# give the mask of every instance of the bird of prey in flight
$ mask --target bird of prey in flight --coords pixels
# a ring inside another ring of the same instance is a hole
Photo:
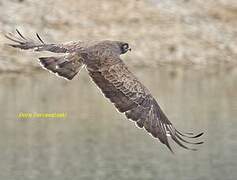
[[[38,41],[33,40],[25,37],[16,29],[16,34],[9,33],[4,36],[13,42],[13,44],[7,44],[13,47],[26,50],[31,49],[35,51],[47,51],[55,53],[55,56],[41,57],[39,59],[41,65],[46,69],[66,79],[71,80],[85,66],[90,76],[95,83],[101,90],[104,95],[112,102],[119,112],[124,113],[127,118],[135,122],[139,128],[143,128],[151,134],[154,138],[158,139],[169,148],[171,152],[173,152],[168,140],[169,137],[179,145],[186,149],[195,150],[197,149],[188,147],[185,143],[195,145],[204,143],[202,142],[194,142],[189,140],[200,137],[203,133],[198,134],[196,135],[192,133],[183,133],[177,130],[161,109],[157,102],[146,87],[140,82],[128,68],[120,57],[120,56],[130,50],[128,43],[124,42],[107,40],[94,42],[89,42],[77,41],[58,44],[50,43],[45,43],[37,33],[36,34]]]

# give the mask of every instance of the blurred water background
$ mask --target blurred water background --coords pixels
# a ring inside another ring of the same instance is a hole
[[[129,121],[123,115],[118,113],[108,100],[104,98],[88,76],[85,69],[73,80],[68,82],[40,69],[36,61],[38,54],[11,49],[4,45],[7,41],[4,36],[0,36],[0,112],[1,116],[0,137],[0,179],[24,180],[33,179],[39,180],[43,179],[62,180],[66,179],[131,180],[144,179],[153,180],[159,179],[168,180],[235,180],[237,176],[237,144],[236,137],[237,97],[236,93],[237,85],[237,70],[236,66],[237,50],[237,5],[235,0],[202,1],[172,0],[132,1],[97,1],[71,0],[65,1],[1,0],[0,5],[0,15],[1,32],[13,31],[16,27],[32,37],[32,32],[39,32],[46,41],[60,42],[77,39],[118,39],[128,41],[134,50],[123,57],[129,67],[135,74],[150,90],[170,119],[178,129],[197,132],[204,131],[205,135],[201,138],[206,143],[199,146],[197,152],[186,151],[172,143],[175,154],[171,154],[166,147]],[[24,119],[18,119],[18,114],[23,112],[34,113],[67,113],[67,118],[45,119],[38,118]]]

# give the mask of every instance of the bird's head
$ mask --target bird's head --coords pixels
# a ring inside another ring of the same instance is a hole
[[[130,48],[128,43],[122,42],[117,43],[119,44],[119,46],[121,54],[125,54],[127,51],[131,51],[131,48]]]
[[[104,47],[105,49],[110,51],[111,52],[121,55],[121,54],[125,54],[127,51],[131,51],[131,48],[130,48],[128,43],[120,41],[116,41],[106,40],[101,42],[97,45],[100,45],[100,47]]]

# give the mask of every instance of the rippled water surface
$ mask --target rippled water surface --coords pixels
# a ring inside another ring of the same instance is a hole
[[[24,180],[33,179],[39,180],[43,179],[58,180],[70,179],[127,180],[155,180],[159,179],[166,180],[176,179],[181,180],[203,180],[207,179],[224,180],[235,180],[237,176],[237,132],[237,98],[236,94],[237,84],[237,73],[232,71],[213,74],[205,73],[199,70],[185,71],[177,69],[173,71],[172,68],[161,68],[159,69],[141,69],[133,70],[139,78],[150,90],[175,126],[180,129],[202,131],[206,132],[202,139],[206,142],[199,146],[198,152],[190,152],[172,144],[175,154],[171,154],[166,147],[142,130],[137,128],[134,123],[125,119],[124,115],[118,113],[108,100],[103,97],[84,71],[72,81],[68,82],[44,71],[33,74],[11,75],[0,75],[0,111],[1,115],[0,138],[0,179]],[[34,113],[67,113],[67,117],[59,119],[45,119],[35,118],[21,120],[17,118],[18,114],[23,112]]]

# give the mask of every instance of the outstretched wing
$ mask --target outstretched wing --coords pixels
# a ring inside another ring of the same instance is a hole
[[[82,49],[81,42],[72,42],[61,44],[45,44],[41,37],[36,33],[38,40],[39,41],[35,41],[31,39],[27,38],[26,38],[17,30],[16,29],[17,34],[16,35],[9,33],[4,36],[15,43],[13,44],[7,44],[11,46],[11,47],[23,49],[25,50],[32,49],[35,51],[48,51],[56,53],[65,53],[62,55],[58,56],[44,57],[40,57],[39,59],[42,66],[51,72],[55,73],[56,74],[69,80],[73,79],[73,78],[83,67],[84,66],[83,61],[83,57],[76,50]]]
[[[203,133],[196,135],[192,133],[188,133],[184,134],[175,129],[175,128],[163,112],[156,101],[142,83],[140,83],[136,77],[129,71],[126,65],[122,62],[121,62],[107,68],[103,68],[99,71],[88,70],[90,75],[94,81],[102,91],[106,97],[110,99],[110,100],[121,113],[125,113],[126,117],[136,122],[139,128],[144,128],[156,138],[157,138],[164,144],[172,151],[168,141],[168,135],[178,144],[182,147],[188,149],[193,150],[197,149],[190,148],[183,144],[183,142],[191,144],[201,144],[204,142],[190,142],[183,137],[190,138],[196,138],[202,135]]]
[[[35,51],[48,51],[56,53],[69,53],[75,51],[75,49],[81,48],[81,42],[69,42],[61,44],[57,44],[49,43],[51,44],[46,44],[39,35],[40,34],[36,33],[36,38],[37,36],[38,41],[33,40],[29,38],[24,37],[16,28],[16,35],[11,33],[5,34],[5,37],[10,40],[14,42],[16,44],[7,44],[15,48],[25,49],[24,50],[32,49]]]

